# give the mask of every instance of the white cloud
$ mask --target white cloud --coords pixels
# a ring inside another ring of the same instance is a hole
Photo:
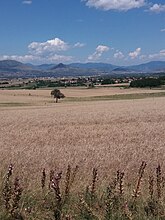
[[[165,5],[159,4],[155,4],[151,7],[150,8],[149,10],[152,12],[160,13],[161,12],[165,12]]]
[[[65,42],[58,38],[54,38],[54,39],[43,42],[32,42],[28,47],[31,53],[34,54],[38,55],[51,54],[49,53],[53,54],[60,51],[64,51],[68,49],[69,49],[69,45]]]
[[[122,52],[117,50],[115,54],[114,53],[114,58],[119,59],[120,59],[124,58],[124,54]]]
[[[74,47],[76,47],[80,48],[85,46],[85,44],[83,43],[78,42],[74,44]]]
[[[101,9],[106,11],[109,10],[116,10],[125,11],[135,8],[139,8],[145,5],[145,0],[83,0],[81,1],[85,1],[87,6],[91,7],[95,7],[97,9]]]
[[[165,32],[165,28],[160,30],[162,31],[160,32]]]
[[[129,53],[129,56],[132,60],[133,59],[137,58],[140,54],[141,52],[141,48],[138,48],[134,51]]]
[[[24,4],[30,4],[28,5],[32,4],[32,0],[26,0],[21,2]]]
[[[96,52],[101,53],[105,52],[109,50],[109,47],[104,45],[100,45],[96,48]]]
[[[158,59],[165,58],[165,49],[160,50],[158,53],[151,54],[148,56],[150,60],[151,59]]]
[[[102,45],[98,45],[94,53],[93,54],[88,56],[88,60],[97,60],[101,57],[103,53],[109,51],[110,48],[108,46]]]

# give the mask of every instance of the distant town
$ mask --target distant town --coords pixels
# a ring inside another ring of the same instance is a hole
[[[1,79],[0,82],[0,89],[33,89],[33,90],[41,88],[68,87],[80,87],[82,86],[87,88],[91,88],[105,86],[109,86],[113,87],[114,86],[118,86],[122,88],[137,87],[151,87],[149,88],[155,87],[159,87],[165,85],[165,75],[163,76],[159,76],[133,77],[115,77],[103,76],[81,77],[66,77],[58,78],[50,77],[30,78],[26,79],[20,78],[16,79]]]

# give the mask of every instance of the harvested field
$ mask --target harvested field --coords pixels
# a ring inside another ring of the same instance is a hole
[[[29,91],[4,91],[0,91],[0,103],[13,102],[18,102],[30,103],[34,106],[19,106],[15,107],[9,106],[0,107],[0,139],[1,169],[4,172],[9,163],[13,163],[16,170],[22,177],[27,178],[30,186],[37,182],[40,183],[41,170],[44,166],[48,170],[56,168],[61,169],[66,168],[69,163],[72,165],[79,165],[80,169],[78,178],[81,179],[79,186],[85,184],[90,177],[90,174],[93,167],[97,167],[99,171],[100,180],[104,178],[104,181],[108,182],[115,171],[119,169],[126,172],[128,180],[133,180],[143,159],[147,162],[147,169],[148,173],[154,170],[159,162],[164,170],[165,168],[165,146],[164,142],[165,132],[165,97],[131,100],[80,102],[68,102],[62,101],[58,104],[50,103],[51,99],[49,96],[50,91],[31,91],[31,96],[27,95]],[[65,94],[73,95],[75,90],[66,89]],[[93,95],[94,90],[90,93]],[[42,106],[45,101],[46,105]]]
[[[118,87],[103,87],[92,89],[88,89],[84,87],[79,88],[75,87],[77,88],[66,88],[60,89],[62,93],[64,93],[66,97],[65,99],[60,102],[87,101],[106,100],[127,99],[134,99],[141,98],[165,96],[165,90],[155,89],[143,89],[133,88],[125,89]],[[54,102],[50,94],[51,89],[41,89],[39,90],[0,90],[0,107],[7,106],[7,105],[12,106],[19,106],[28,105],[32,106],[49,105]]]

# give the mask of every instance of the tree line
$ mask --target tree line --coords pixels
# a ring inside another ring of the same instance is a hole
[[[145,78],[137,79],[133,81],[130,83],[130,87],[137,87],[141,88],[148,87],[152,88],[153,87],[160,87],[161,85],[165,85],[165,77],[159,77],[157,78]]]

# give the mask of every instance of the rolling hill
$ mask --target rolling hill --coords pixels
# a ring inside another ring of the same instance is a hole
[[[13,78],[20,77],[24,78],[33,77],[48,77],[81,76],[88,76],[97,75],[108,74],[112,75],[117,74],[132,74],[141,73],[145,74],[152,73],[150,74],[161,72],[159,73],[165,72],[165,61],[154,61],[138,65],[128,66],[116,66],[111,64],[105,63],[74,63],[68,64],[66,65],[62,63],[56,64],[46,64],[38,65],[26,64],[13,60],[4,60],[0,61],[0,78],[6,78],[8,77]]]

